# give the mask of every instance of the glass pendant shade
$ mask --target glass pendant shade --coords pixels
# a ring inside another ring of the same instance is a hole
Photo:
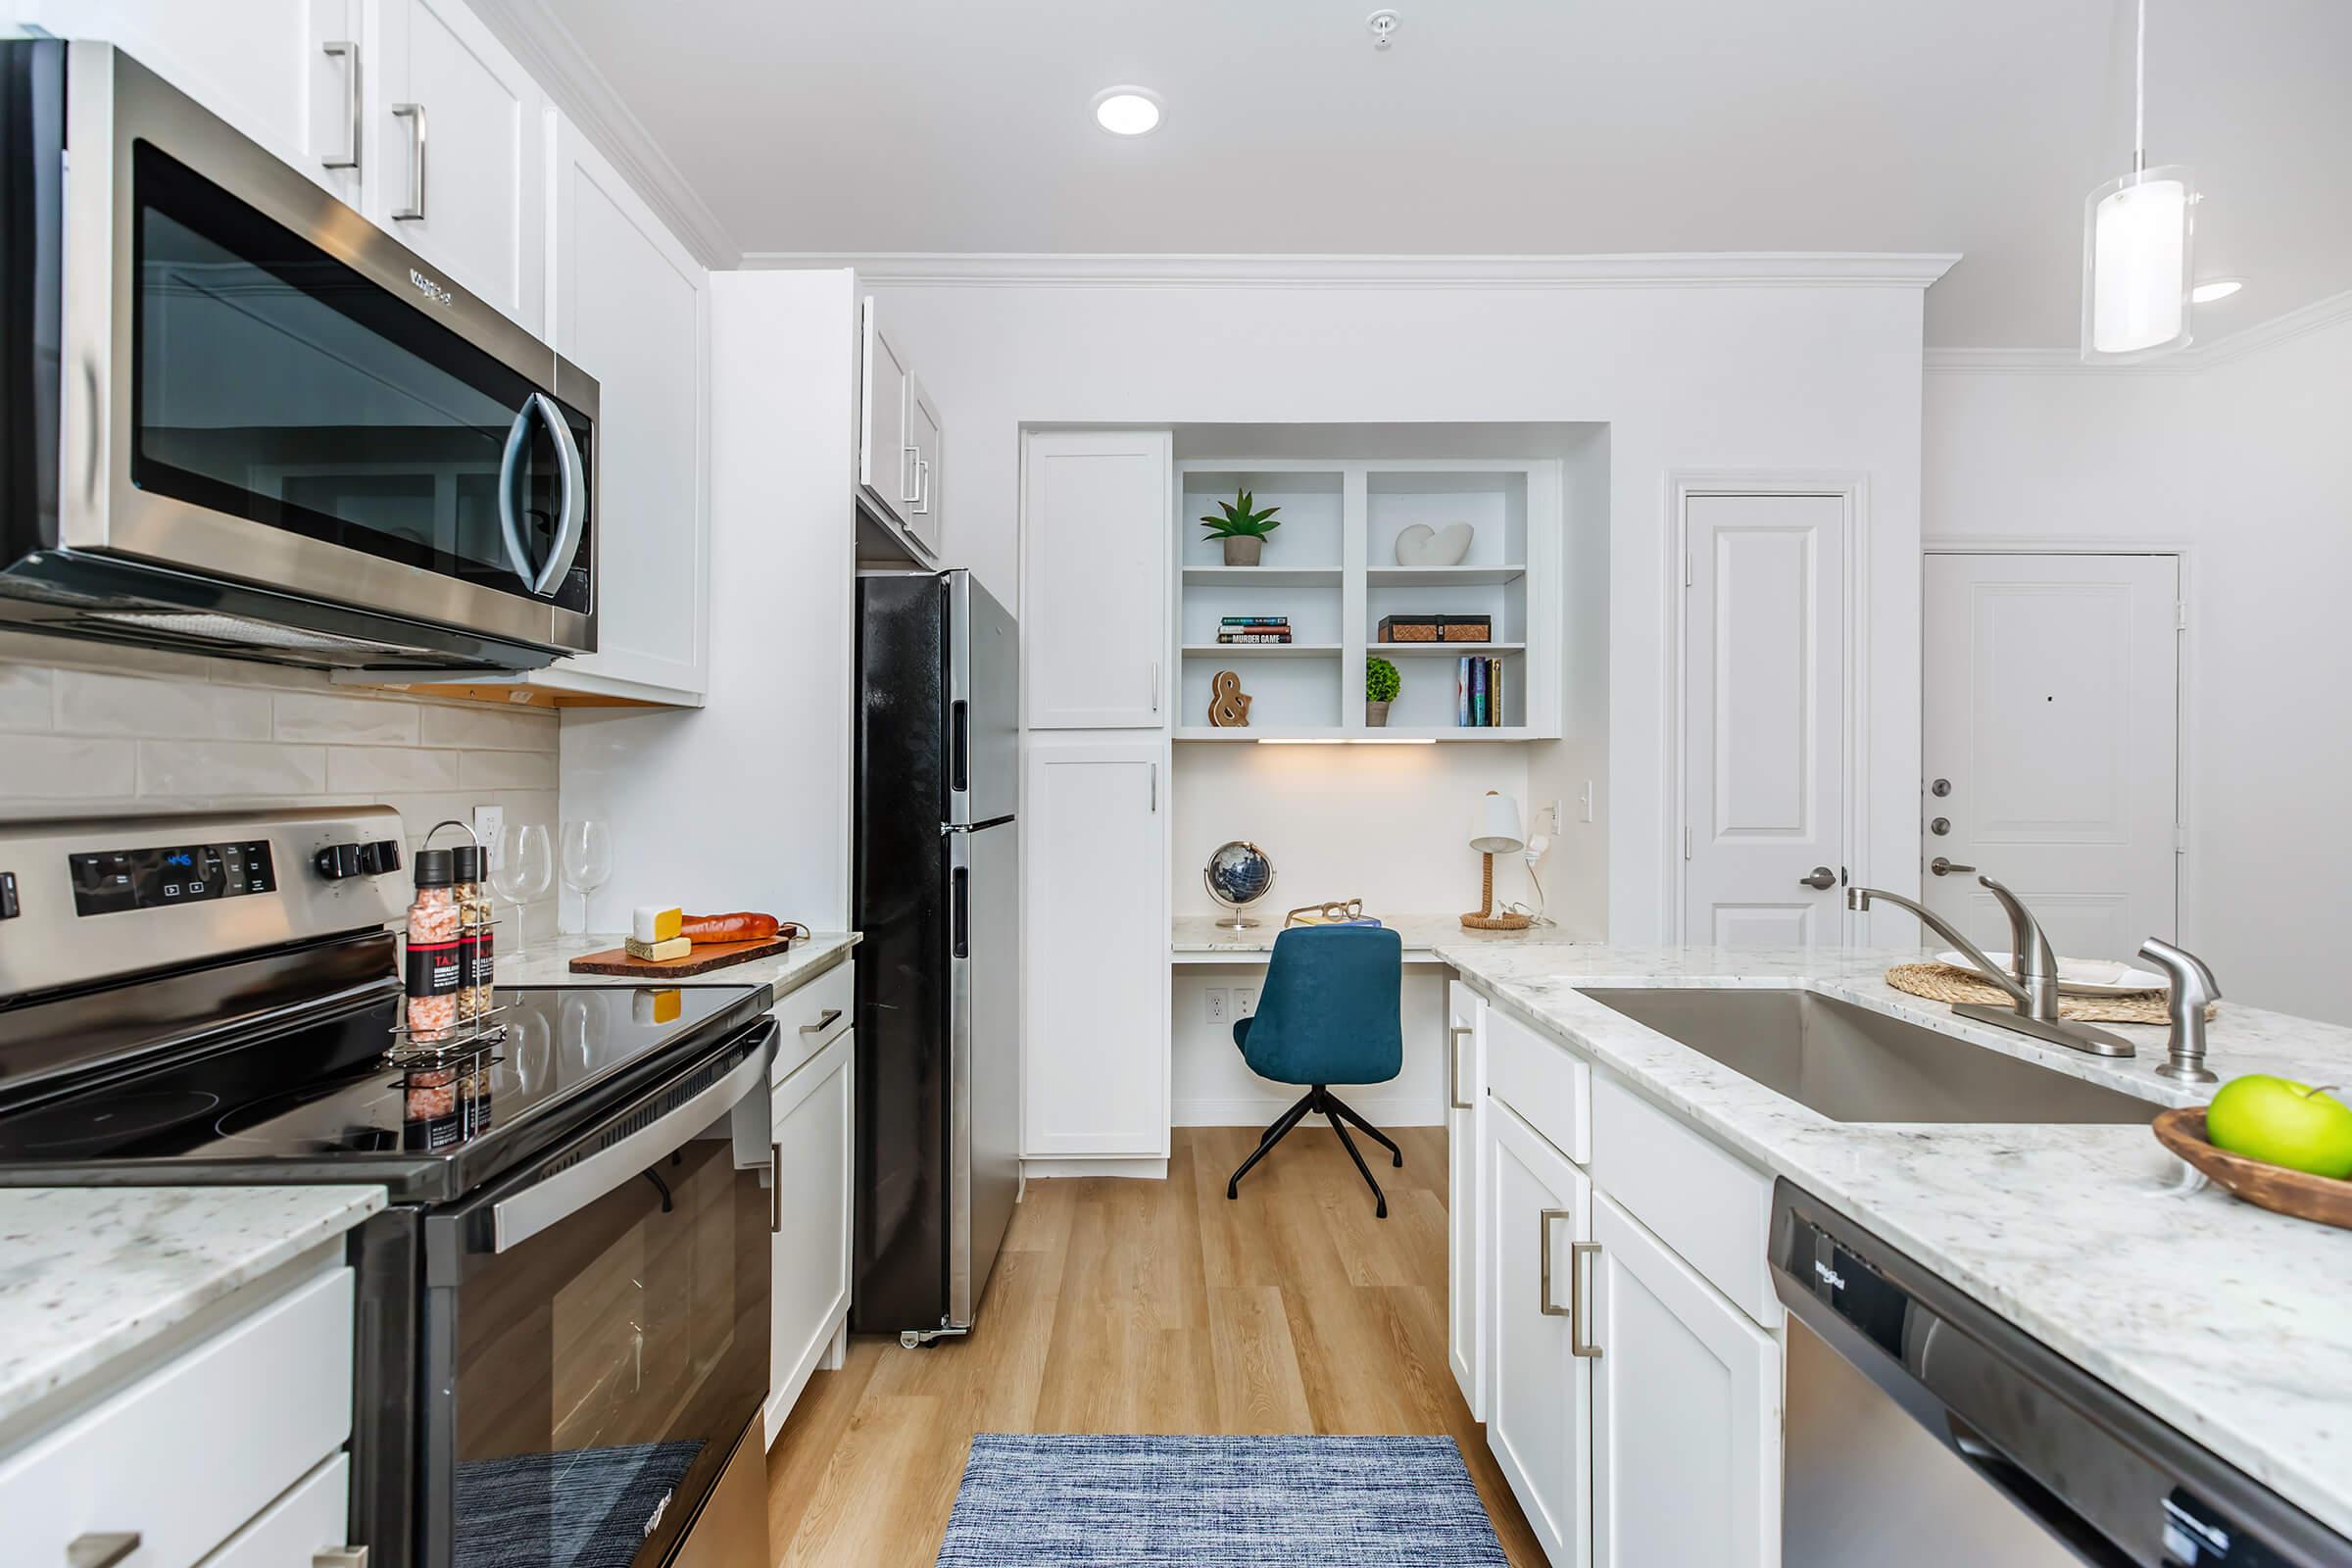
[[[2094,189],[2085,204],[2082,355],[2084,362],[2110,362],[2151,357],[2186,347],[2190,341],[2194,189],[2191,171],[2184,166],[2167,166],[2134,172]]]

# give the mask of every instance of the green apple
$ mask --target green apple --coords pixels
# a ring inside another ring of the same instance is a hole
[[[2334,1179],[2352,1178],[2352,1109],[2326,1091],[2269,1074],[2250,1074],[2233,1079],[2219,1090],[2207,1109],[2207,1134],[2216,1147],[2255,1159]]]

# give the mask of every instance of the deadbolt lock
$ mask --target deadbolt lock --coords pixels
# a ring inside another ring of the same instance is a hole
[[[1931,793],[1937,798],[1948,797],[1952,790],[1952,786],[1949,779],[1938,777],[1933,781],[1930,787]]]
[[[1947,817],[1938,816],[1933,819],[1930,825],[1930,829],[1933,834],[1939,836],[1950,834],[1952,824]]]

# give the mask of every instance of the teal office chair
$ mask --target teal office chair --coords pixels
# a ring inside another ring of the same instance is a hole
[[[1396,1167],[1404,1162],[1396,1145],[1326,1089],[1329,1082],[1375,1083],[1396,1079],[1401,1068],[1401,943],[1396,931],[1372,926],[1337,925],[1285,930],[1277,936],[1256,1013],[1234,1023],[1234,1038],[1249,1066],[1261,1077],[1308,1087],[1308,1093],[1266,1130],[1258,1147],[1229,1179],[1228,1199],[1238,1199],[1238,1182],[1308,1113],[1323,1112],[1376,1197],[1376,1217],[1387,1218],[1386,1198],[1347,1129],[1349,1121],[1392,1152]]]

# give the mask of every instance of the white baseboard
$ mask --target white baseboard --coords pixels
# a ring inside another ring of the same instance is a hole
[[[1263,1127],[1271,1124],[1299,1098],[1294,1095],[1281,1098],[1230,1098],[1177,1099],[1173,1104],[1173,1125],[1189,1127]],[[1444,1105],[1405,1096],[1366,1096],[1342,1094],[1343,1101],[1380,1128],[1445,1125]],[[1322,1125],[1322,1116],[1308,1118],[1314,1125]]]
[[[1088,1158],[1055,1157],[1052,1158],[1024,1158],[1022,1162],[1023,1183],[1038,1179],[1077,1178],[1112,1178],[1157,1180],[1166,1180],[1168,1161],[1164,1158]]]

